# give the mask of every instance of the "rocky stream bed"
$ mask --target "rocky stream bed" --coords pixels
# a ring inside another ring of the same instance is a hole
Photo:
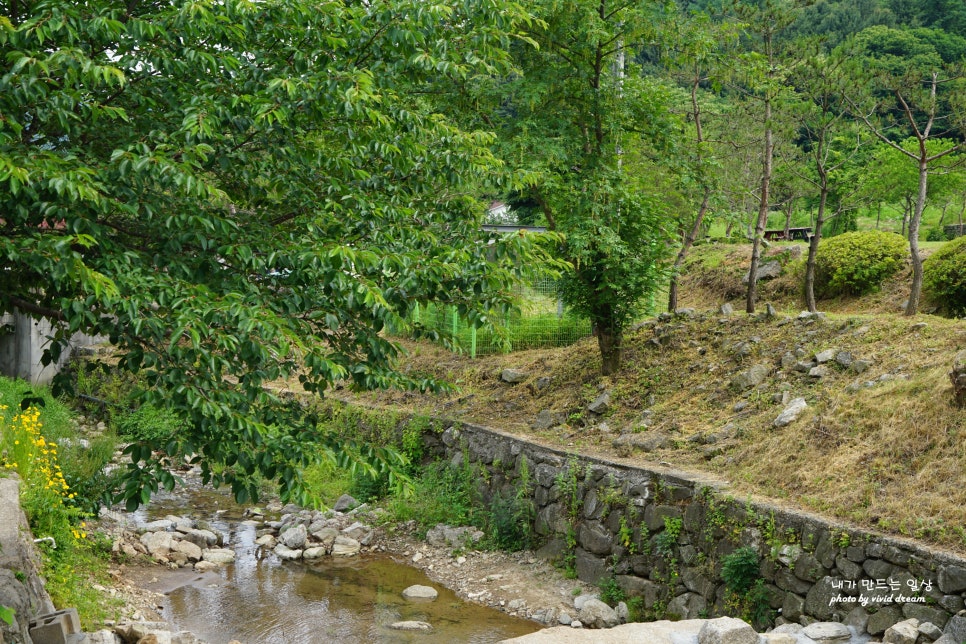
[[[232,631],[230,624],[240,616],[219,616],[218,635],[171,630],[180,626],[171,614],[172,596],[186,588],[214,588],[240,581],[218,573],[233,566],[243,567],[238,558],[249,556],[251,566],[337,567],[355,559],[382,557],[423,570],[428,581],[391,590],[390,612],[400,618],[369,630],[368,639],[389,642],[494,642],[506,639],[518,642],[648,642],[659,644],[851,644],[870,641],[848,625],[835,623],[786,624],[766,634],[757,634],[743,622],[728,618],[626,625],[626,607],[611,608],[596,598],[597,589],[569,578],[532,552],[508,553],[476,550],[474,546],[483,535],[475,529],[439,526],[429,531],[424,539],[417,538],[414,524],[386,524],[382,511],[343,497],[333,510],[322,512],[271,503],[263,508],[239,508],[224,496],[195,488],[203,498],[160,499],[153,510],[133,514],[102,512],[100,528],[111,536],[120,564],[111,572],[116,584],[104,592],[124,598],[126,620],[87,637],[87,643],[194,644],[198,642],[359,641],[358,635],[337,629],[311,634]],[[888,630],[881,641],[888,644],[961,644],[966,616],[956,616],[944,632],[930,624],[906,619]],[[520,618],[518,626],[483,626],[484,635],[452,636],[449,623],[468,613],[466,606],[484,606]],[[424,616],[427,602],[454,603],[454,614],[405,620],[406,615]],[[373,585],[386,584],[386,572],[377,572]],[[179,503],[191,510],[175,513],[171,510]],[[454,596],[470,604],[456,606]],[[232,590],[244,594],[244,587]],[[411,604],[415,613],[403,607]]]

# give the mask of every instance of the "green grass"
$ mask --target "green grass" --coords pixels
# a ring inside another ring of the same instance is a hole
[[[312,464],[303,470],[303,476],[308,494],[308,502],[315,507],[332,507],[341,495],[351,492],[353,485],[353,478],[347,470],[336,466],[329,461],[326,460]]]
[[[413,493],[408,496],[392,496],[387,499],[385,504],[390,520],[401,522],[415,520],[421,534],[425,534],[426,530],[440,523],[456,526],[470,525],[482,527],[484,518],[483,514],[477,503],[475,490],[476,468],[467,462],[457,468],[444,461],[437,461],[427,466],[415,480]]]

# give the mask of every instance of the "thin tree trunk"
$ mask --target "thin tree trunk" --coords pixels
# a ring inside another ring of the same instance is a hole
[[[876,226],[876,230],[879,230],[880,226],[881,215],[882,209],[882,204],[883,203],[879,202],[877,208]]]
[[[917,315],[923,280],[923,262],[919,253],[918,238],[920,224],[926,201],[928,176],[928,162],[923,154],[919,162],[919,187],[914,212],[909,224],[909,240],[913,271],[913,279],[908,302],[905,311],[905,315],[912,316]]]
[[[754,313],[756,308],[757,288],[757,282],[756,275],[760,260],[761,248],[761,240],[766,226],[769,206],[769,195],[772,170],[773,141],[771,123],[771,99],[765,98],[765,145],[758,216],[752,242],[752,252],[747,293],[746,294],[746,312],[750,314]]]
[[[783,234],[784,234],[784,238],[787,242],[789,240],[789,236],[790,224],[793,213],[794,199],[790,198],[786,204],[785,217],[785,222]]]
[[[820,199],[816,221],[815,231],[809,243],[809,250],[806,265],[805,288],[806,303],[807,307],[810,312],[816,312],[817,308],[814,290],[815,275],[817,251],[821,236],[821,230],[824,223],[824,216],[827,200],[828,191],[827,182],[824,182],[820,189]]]
[[[966,213],[966,199],[964,199],[964,202],[958,216],[958,230],[957,235],[964,235],[963,224],[964,213]]]
[[[686,235],[682,246],[677,255],[672,271],[672,275],[669,287],[668,306],[668,310],[672,312],[677,309],[677,285],[678,271],[682,265],[690,248],[691,248],[700,231],[703,220],[708,208],[711,192],[710,188],[706,187],[702,202],[690,232]]]
[[[668,310],[672,312],[677,309],[678,295],[678,271],[683,264],[689,250],[696,239],[701,227],[710,202],[711,190],[710,185],[705,185],[702,201],[690,232],[684,238],[681,248],[676,257],[669,286],[668,303]],[[698,101],[698,90],[701,80],[700,70],[696,68],[691,83],[691,104],[694,121],[699,164],[701,160],[701,147],[704,141],[700,105]]]

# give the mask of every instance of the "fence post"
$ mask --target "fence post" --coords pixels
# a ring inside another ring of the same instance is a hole
[[[470,351],[472,360],[476,358],[477,346],[477,329],[474,325],[471,329],[471,344]]]

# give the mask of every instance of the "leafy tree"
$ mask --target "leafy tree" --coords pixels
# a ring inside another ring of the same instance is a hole
[[[799,123],[810,160],[813,173],[809,179],[818,191],[818,202],[813,235],[810,241],[805,274],[805,298],[808,309],[813,312],[817,310],[815,292],[816,260],[825,222],[841,212],[844,206],[841,191],[836,195],[834,188],[834,177],[853,160],[861,141],[859,135],[844,137],[851,123],[847,122],[848,106],[841,97],[853,80],[846,65],[847,55],[840,50],[831,56],[827,56],[813,49],[811,55],[805,57],[792,80],[803,102],[799,114]],[[829,195],[833,195],[836,207],[828,218]]]
[[[766,225],[771,203],[771,185],[774,166],[775,134],[774,111],[786,92],[787,64],[779,64],[780,55],[778,37],[795,20],[796,14],[805,2],[798,0],[765,0],[755,3],[735,3],[736,14],[747,24],[747,34],[753,40],[744,59],[743,72],[748,93],[761,106],[760,117],[763,137],[762,144],[762,168],[760,176],[759,208],[752,241],[752,251],[746,301],[746,313],[754,313],[756,308],[757,290],[757,273],[761,252],[761,241]]]
[[[946,66],[937,52],[929,53],[922,44],[905,68],[897,67],[898,54],[891,49],[879,47],[880,39],[870,39],[864,31],[856,40],[864,55],[860,60],[872,75],[873,89],[867,96],[849,98],[854,111],[876,137],[912,163],[917,172],[917,186],[912,214],[909,220],[908,234],[913,270],[913,278],[905,314],[911,316],[917,314],[922,285],[923,267],[918,248],[919,228],[927,197],[930,171],[945,157],[962,149],[964,129],[963,115],[964,87],[960,81],[961,68]],[[891,127],[896,119],[911,133],[911,147],[897,142]],[[899,35],[888,33],[891,38]]]
[[[338,381],[360,388],[435,386],[393,369],[398,348],[381,333],[422,300],[451,303],[477,324],[509,306],[514,267],[545,257],[528,236],[497,240],[489,251],[478,230],[483,208],[473,196],[499,170],[486,133],[460,129],[434,109],[432,100],[467,78],[506,73],[506,47],[528,15],[513,2],[437,2],[385,0],[363,3],[220,0],[168,3],[49,0],[0,4],[0,187],[0,312],[12,307],[56,320],[59,327],[45,358],[55,361],[74,331],[107,335],[122,352],[121,367],[143,374],[148,384],[140,402],[172,409],[186,428],[164,442],[146,439],[133,444],[124,497],[132,507],[172,479],[161,466],[165,460],[196,454],[206,481],[230,484],[240,500],[256,494],[256,474],[278,480],[284,498],[299,496],[301,465],[325,456],[366,468],[391,466],[389,455],[326,435],[300,407],[265,388],[273,380],[296,380],[315,393]]]
[[[894,14],[878,0],[819,0],[804,8],[798,18],[785,35],[790,41],[805,37],[819,37],[829,50],[839,45],[850,36],[868,27],[875,25],[893,26],[895,19]]]
[[[613,374],[621,365],[624,328],[638,312],[643,298],[659,287],[667,247],[665,187],[674,183],[667,161],[674,158],[669,148],[680,128],[669,109],[673,99],[671,88],[641,74],[628,52],[638,51],[652,36],[658,8],[647,3],[540,1],[529,5],[543,24],[531,33],[540,48],[518,47],[516,60],[522,73],[505,79],[494,88],[502,106],[494,118],[499,127],[501,156],[523,174],[523,194],[538,207],[549,228],[565,234],[560,253],[574,268],[564,276],[564,300],[592,320],[602,359],[602,374]]]
[[[690,200],[698,204],[695,212],[688,208],[681,212],[678,224],[681,243],[674,261],[668,291],[668,311],[677,309],[678,291],[677,274],[704,225],[716,189],[717,161],[714,148],[705,132],[706,118],[711,109],[706,104],[704,86],[721,87],[720,75],[724,67],[724,61],[736,35],[734,26],[727,23],[713,23],[706,14],[696,13],[670,22],[665,38],[668,46],[665,57],[670,74],[689,91],[689,104],[686,111],[690,143],[687,161],[684,168],[685,182],[693,186],[689,192]]]

